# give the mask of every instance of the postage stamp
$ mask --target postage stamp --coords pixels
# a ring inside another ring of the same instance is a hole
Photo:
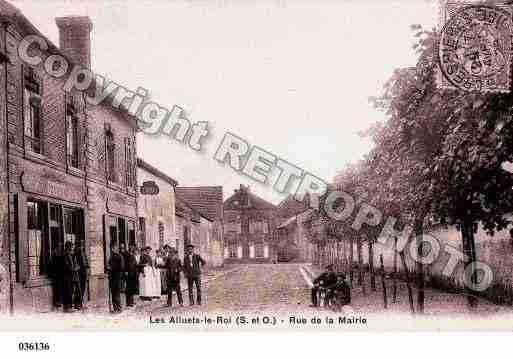
[[[441,5],[440,22],[440,33],[438,55],[439,59],[438,84],[441,88],[449,88],[467,91],[496,92],[510,92],[511,60],[512,14],[510,6],[498,5],[481,5],[464,2],[448,2]]]

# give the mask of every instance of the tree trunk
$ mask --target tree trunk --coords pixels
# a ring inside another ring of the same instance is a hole
[[[358,265],[359,269],[358,274],[358,285],[363,285],[363,267],[362,248],[362,242],[360,237],[357,237],[357,247]]]
[[[350,265],[349,263],[350,277],[351,288],[353,288],[354,272],[354,237],[352,236],[350,236],[349,241],[350,250],[349,255],[349,259]]]
[[[406,263],[405,256],[403,251],[401,251],[400,254],[401,259],[404,271],[408,294],[410,309],[413,316],[415,313],[413,295],[410,280],[409,270]]]
[[[369,264],[369,269],[371,285],[371,290],[376,291],[375,271],[374,264],[374,257],[373,244],[373,240],[369,235],[368,240],[368,248],[369,256],[368,260]]]
[[[416,260],[417,284],[418,291],[417,298],[417,311],[420,313],[424,313],[424,303],[425,299],[424,290],[425,285],[424,278],[424,267],[420,260]],[[423,218],[415,220],[415,229],[417,252],[417,256],[421,259],[423,254],[421,245],[422,241],[423,233]]]
[[[476,284],[477,280],[474,268],[474,264],[476,260],[475,245],[474,231],[473,229],[475,224],[471,221],[466,221],[462,226],[462,230],[463,252],[465,256],[465,269],[470,271],[471,275],[470,280],[471,283]],[[467,304],[469,308],[474,309],[478,304],[476,293],[472,288],[468,287],[464,282],[464,287],[467,300]]]
[[[394,237],[394,250],[393,269],[393,303],[396,303],[397,301],[397,237]]]
[[[385,272],[384,265],[383,256],[384,255],[380,254],[381,280],[382,288],[383,292],[384,308],[387,309],[387,292],[385,278]]]

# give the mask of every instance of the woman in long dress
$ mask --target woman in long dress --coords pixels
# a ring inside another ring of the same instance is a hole
[[[155,272],[154,263],[152,258],[150,254],[151,252],[151,247],[147,246],[141,251],[143,252],[140,258],[139,267],[141,272],[141,276],[139,278],[139,283],[140,299],[143,300],[150,301],[155,295],[156,288],[155,287]]]
[[[155,263],[153,267],[154,275],[154,287],[153,298],[157,298],[157,299],[161,297],[162,286],[161,285],[161,271],[160,267],[164,267],[164,263],[161,250],[157,250],[156,254]]]

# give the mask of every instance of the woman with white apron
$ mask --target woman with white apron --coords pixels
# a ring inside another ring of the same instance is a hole
[[[139,278],[139,294],[141,300],[151,301],[155,296],[156,291],[155,274],[154,262],[150,255],[151,251],[151,247],[148,246],[143,248],[142,253],[139,264],[141,272],[141,276]]]

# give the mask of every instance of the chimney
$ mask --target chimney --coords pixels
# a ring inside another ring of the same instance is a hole
[[[91,67],[91,40],[90,33],[92,29],[92,22],[88,16],[71,16],[69,17],[60,17],[55,19],[59,32],[59,45],[61,50],[76,64],[82,65],[90,69]]]

